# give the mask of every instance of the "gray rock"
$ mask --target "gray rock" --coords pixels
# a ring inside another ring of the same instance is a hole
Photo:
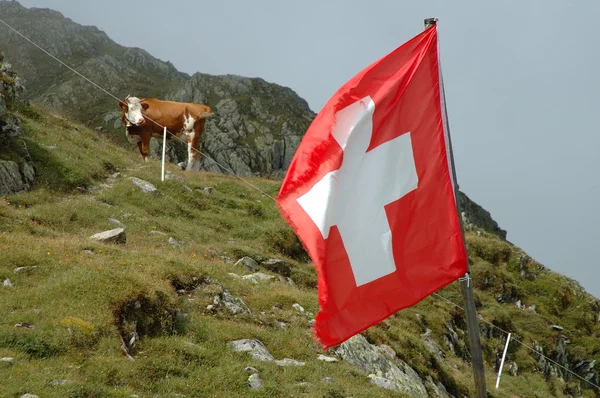
[[[245,256],[237,261],[234,266],[239,266],[243,267],[246,271],[251,272],[257,272],[260,268],[257,262],[253,259],[251,257]]]
[[[398,384],[393,381],[378,375],[373,374],[369,374],[368,377],[371,383],[379,387],[389,390],[397,392],[405,392]]]
[[[286,277],[291,277],[291,266],[286,262],[282,260],[278,259],[271,259],[261,263],[262,266],[266,269],[273,272]]]
[[[163,236],[166,236],[167,234],[163,232],[154,230],[153,230],[149,233]]]
[[[14,286],[12,282],[11,283],[10,279],[5,279],[3,283],[3,287],[8,288],[13,288]]]
[[[253,374],[248,377],[248,380],[249,388],[253,390],[260,390],[263,386],[264,384],[258,374]]]
[[[449,394],[444,385],[440,382],[435,383],[431,376],[427,376],[425,382],[426,387],[433,393],[432,396],[435,397],[447,398],[451,398],[450,394]]]
[[[17,274],[26,271],[32,271],[38,268],[36,267],[38,266],[26,266],[22,267],[14,268],[13,273]]]
[[[296,303],[291,306],[295,309],[300,313],[304,313],[305,311],[304,309],[300,304]]]
[[[0,363],[3,363],[14,364],[14,358],[10,357],[3,357],[1,358],[0,359]]]
[[[172,237],[170,237],[168,241],[169,244],[174,248],[180,247],[181,246],[181,242],[179,242]]]
[[[513,377],[517,377],[518,375],[518,366],[516,362],[511,362],[513,361],[509,362],[508,367],[509,375],[510,373]]]
[[[347,340],[338,346],[334,352],[346,361],[353,365],[368,375],[373,383],[381,387],[404,393],[411,396],[427,398],[428,394],[423,382],[418,375],[412,368],[402,361],[398,359],[391,359],[387,348],[380,348],[369,343],[362,335],[358,334]]]
[[[102,232],[94,235],[90,237],[90,239],[102,242],[109,243],[113,243],[122,244],[126,243],[126,234],[124,228],[118,228]]]
[[[319,354],[317,358],[318,360],[326,362],[339,362],[339,360],[337,358],[329,356],[326,356],[322,354]]]
[[[247,352],[255,359],[261,361],[274,361],[275,359],[266,348],[259,340],[251,339],[243,339],[241,340],[232,341],[230,344],[232,348],[235,352]]]
[[[181,170],[185,170],[186,168],[187,163],[185,162],[180,162],[177,164],[178,166]]]
[[[21,394],[20,398],[41,398],[38,396],[33,394],[27,393],[22,395]]]
[[[274,279],[274,277],[273,276],[258,272],[253,274],[247,275],[240,277],[244,280],[246,280],[256,284],[262,281],[266,281]]]
[[[124,224],[120,221],[116,219],[112,218],[108,218],[108,222],[116,225],[120,227],[124,227]]]
[[[551,325],[550,327],[554,330],[558,331],[562,331],[564,328],[558,325]]]
[[[279,275],[278,278],[281,283],[287,284],[292,286],[296,286],[295,282],[290,278]]]
[[[241,299],[233,296],[226,288],[222,292],[214,297],[213,304],[216,306],[224,306],[234,315],[243,313],[247,314],[251,314],[250,310],[246,303]]]
[[[445,354],[434,340],[431,335],[431,330],[426,328],[426,332],[423,334],[421,336],[425,344],[425,346],[436,358],[441,360],[445,358]]]
[[[574,371],[587,380],[590,381],[595,377],[595,373],[593,371],[597,360],[590,360],[586,359],[579,362],[574,366]]]
[[[458,205],[462,212],[464,212],[466,219],[475,226],[485,231],[498,236],[504,240],[506,240],[507,232],[499,227],[497,222],[492,218],[490,213],[474,202],[465,194],[459,190],[458,195]]]
[[[255,374],[259,374],[260,373],[256,368],[252,367],[247,367],[243,370],[247,373]]]
[[[134,177],[129,177],[133,184],[142,190],[143,192],[152,194],[156,194],[157,192],[157,188],[151,183],[141,179]]]
[[[203,193],[207,195],[211,195],[213,190],[213,188],[211,187],[204,187],[203,189]]]
[[[0,196],[8,195],[30,190],[32,181],[32,179],[22,175],[21,170],[24,166],[20,168],[18,164],[12,161],[8,161],[0,160]],[[29,165],[25,170],[29,170]],[[27,175],[31,174],[27,171]]]
[[[57,379],[53,380],[49,383],[53,386],[60,386],[72,383],[72,381],[70,380],[64,379],[62,380]]]
[[[305,366],[305,362],[300,362],[293,359],[287,358],[285,358],[281,360],[275,360],[274,362],[279,366]]]
[[[326,377],[322,379],[322,382],[326,384],[333,384],[334,381],[333,380],[331,377]]]
[[[165,174],[165,180],[170,180],[182,182],[186,180],[183,177],[173,174],[172,173],[167,171]]]

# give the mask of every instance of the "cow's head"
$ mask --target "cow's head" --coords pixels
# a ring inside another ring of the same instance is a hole
[[[145,99],[140,99],[136,97],[131,97],[128,95],[124,102],[119,100],[118,104],[122,111],[122,117],[124,122],[126,126],[138,126],[144,123],[145,119],[142,114],[142,110],[147,110],[149,106],[148,104],[143,102]]]

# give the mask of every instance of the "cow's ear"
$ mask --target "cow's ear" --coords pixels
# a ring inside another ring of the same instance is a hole
[[[144,110],[147,110],[149,108],[149,104],[147,103],[143,103],[141,104]]]
[[[128,106],[124,103],[122,101],[118,101],[118,105],[121,109],[126,111],[128,108]]]

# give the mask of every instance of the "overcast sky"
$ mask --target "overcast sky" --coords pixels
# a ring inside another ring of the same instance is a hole
[[[26,7],[47,7],[57,10],[78,23],[97,26],[119,44],[143,48],[159,59],[170,61],[180,70],[187,73],[234,74],[257,77],[292,88],[317,112],[338,88],[361,69],[419,33],[426,17],[438,17],[443,70],[459,183],[462,190],[491,213],[500,226],[508,231],[508,239],[549,268],[578,280],[590,292],[600,298],[600,268],[598,264],[600,241],[600,214],[597,210],[600,197],[600,136],[598,127],[600,39],[595,19],[600,13],[600,2],[596,0],[570,2],[562,0],[498,1],[428,1],[372,0],[368,2],[351,0],[322,0],[286,1],[281,0],[231,1],[172,0],[167,2],[132,0],[77,1],[73,0],[19,0]]]

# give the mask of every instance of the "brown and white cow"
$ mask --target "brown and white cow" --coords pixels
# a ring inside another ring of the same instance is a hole
[[[167,126],[167,143],[175,139],[171,133],[181,137],[185,136],[185,140],[188,145],[188,161],[186,170],[200,171],[200,137],[204,129],[206,118],[212,115],[210,107],[205,105],[161,100],[154,98],[141,98],[127,96],[125,102],[119,101],[118,105],[121,109],[121,117],[126,129],[126,136],[129,142],[137,144],[140,153],[145,161],[148,161],[151,137],[155,138],[162,142],[163,134],[163,126]]]

